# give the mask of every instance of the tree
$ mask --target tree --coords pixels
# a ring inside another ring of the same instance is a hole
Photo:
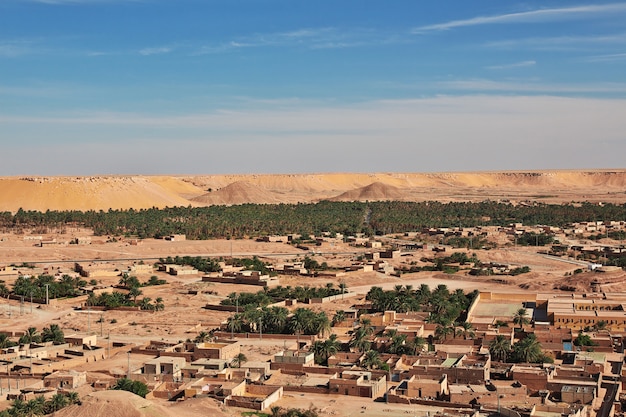
[[[326,365],[329,357],[334,355],[339,351],[341,346],[341,342],[337,338],[337,334],[332,334],[329,338],[323,341],[319,340],[314,342],[311,348],[315,355],[315,362],[319,364]]]
[[[69,400],[67,396],[61,393],[57,393],[52,396],[50,400],[47,404],[46,415],[57,411],[69,405]]]
[[[337,310],[334,315],[331,324],[332,322],[332,326],[334,326],[343,322],[346,318],[346,314],[344,310]]]
[[[41,343],[41,336],[35,327],[29,327],[23,336],[20,337],[19,342],[21,344]]]
[[[410,346],[413,350],[413,355],[418,355],[423,349],[427,342],[425,338],[418,336],[417,336],[410,342]]]
[[[138,296],[143,294],[143,292],[137,287],[134,286],[129,289],[128,296],[133,299],[133,303],[136,304],[136,301]]]
[[[153,306],[155,311],[163,311],[165,307],[164,303],[163,302],[163,298],[161,297],[157,297],[154,301],[154,306]]]
[[[491,341],[489,345],[489,351],[492,357],[496,360],[501,362],[505,362],[511,350],[511,345],[509,340],[505,336],[501,335],[497,335],[496,338]]]
[[[152,301],[150,297],[145,297],[140,300],[139,306],[141,310],[148,310],[146,311],[154,310],[154,305],[150,302]]]
[[[380,354],[376,351],[372,350],[368,350],[365,355],[360,365],[368,369],[381,369],[383,364],[384,364],[380,358]]]
[[[434,333],[435,337],[438,341],[442,342],[446,340],[448,336],[454,333],[454,327],[447,325],[445,325],[439,324],[435,329]]]
[[[574,345],[577,346],[595,346],[596,344],[591,338],[589,335],[580,333],[574,341]]]
[[[512,353],[513,359],[517,362],[529,363],[542,362],[544,358],[541,348],[541,344],[537,340],[535,334],[530,334],[523,339],[515,343],[512,348]]]
[[[15,342],[11,341],[7,335],[3,333],[0,333],[0,349],[2,349],[10,347],[17,345],[16,344]]]
[[[370,332],[367,327],[362,326],[355,330],[349,343],[349,347],[355,349],[359,352],[363,352],[369,350],[371,343],[369,339],[371,333]]]
[[[81,405],[81,402],[78,393],[74,391],[70,391],[72,392],[68,392],[67,395],[68,401],[72,404],[76,404]]]
[[[54,343],[60,344],[65,342],[64,334],[58,324],[52,324],[48,327],[44,327],[42,331],[42,338],[43,342],[47,342],[51,341]]]
[[[117,380],[115,385],[111,389],[118,390],[122,390],[130,392],[145,398],[149,391],[147,385],[140,381],[134,381],[130,379],[126,378],[122,378]]]
[[[410,350],[409,346],[406,343],[407,336],[403,334],[394,334],[391,338],[387,351],[390,353],[400,355],[406,353]]]
[[[208,332],[202,331],[193,339],[194,343],[201,343],[208,342],[212,340],[212,335]]]
[[[473,327],[471,323],[470,323],[466,321],[461,323],[457,323],[455,330],[455,336],[463,336],[464,339],[473,339],[475,336],[475,332]]]
[[[527,310],[524,308],[519,308],[515,313],[513,317],[513,323],[517,326],[521,328],[530,323],[530,319],[529,319]]]
[[[240,353],[233,358],[231,362],[231,366],[238,368],[240,368],[242,364],[246,362],[247,360],[246,354]]]

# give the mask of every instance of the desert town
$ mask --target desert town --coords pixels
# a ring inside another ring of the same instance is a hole
[[[79,282],[79,295],[54,299],[47,291],[22,295],[6,292],[1,308],[3,343],[0,368],[0,388],[5,409],[17,398],[25,401],[62,392],[77,392],[83,405],[64,408],[57,415],[90,415],[90,407],[140,407],[121,394],[113,397],[110,390],[121,378],[143,382],[148,390],[142,407],[154,407],[153,415],[240,415],[245,411],[271,414],[287,408],[312,409],[320,415],[473,415],[499,413],[508,416],[610,416],[622,413],[623,334],[626,330],[626,273],[618,266],[606,266],[604,260],[626,256],[624,241],[609,239],[609,232],[626,231],[625,221],[575,223],[566,228],[515,223],[506,227],[434,228],[390,236],[309,236],[312,246],[294,245],[302,236],[267,236],[252,240],[191,241],[181,234],[159,239],[105,239],[80,229],[44,234],[3,234],[0,243],[0,276],[6,290],[47,275],[57,282]],[[434,319],[436,304],[432,299],[423,308],[401,305],[394,310],[374,296],[388,294],[395,300],[420,294],[469,298],[459,321],[447,322]],[[265,315],[254,315],[250,311],[276,312],[285,308],[289,324],[305,310],[328,318],[320,328],[272,333]],[[495,245],[473,251],[441,244],[441,236],[484,237]],[[114,292],[122,292],[138,306],[100,306],[97,301]],[[525,234],[550,234],[558,244],[518,246]],[[181,259],[217,258],[215,272],[204,273]],[[273,294],[281,291],[288,296],[273,297],[270,304],[243,305],[254,294]],[[329,291],[311,297],[282,289],[323,288]],[[40,336],[61,332],[62,339],[44,342]],[[256,259],[257,264],[235,265],[233,259]],[[436,263],[445,269],[426,268]],[[265,271],[252,269],[260,263]],[[599,234],[606,238],[588,240]]]

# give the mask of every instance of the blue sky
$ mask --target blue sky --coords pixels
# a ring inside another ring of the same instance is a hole
[[[315,0],[0,0],[0,175],[191,174],[333,172],[425,172],[491,170],[625,168],[626,142],[626,2],[526,1]]]

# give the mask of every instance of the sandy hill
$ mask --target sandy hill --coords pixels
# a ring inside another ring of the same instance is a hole
[[[105,416],[128,417],[174,417],[176,414],[169,411],[162,407],[132,393],[124,391],[112,390],[107,391],[100,391],[92,393],[81,398],[82,405],[71,405],[53,414],[56,417],[82,417]]]
[[[366,186],[351,190],[329,199],[329,200],[334,201],[394,201],[406,199],[406,192],[403,192],[397,187],[379,182],[375,182]]]
[[[183,206],[230,205],[248,203],[282,203],[315,202],[326,199],[371,201],[382,200],[424,201],[430,200],[455,201],[509,200],[513,201],[532,200],[554,203],[573,201],[611,202],[620,203],[626,202],[626,169],[610,170],[528,171],[426,173],[359,173],[227,175],[167,176],[131,176],[0,178],[0,211],[14,212],[21,208],[28,210],[97,210]]]
[[[264,204],[278,203],[282,202],[280,196],[275,196],[273,192],[263,188],[262,186],[254,185],[247,181],[237,181],[222,188],[191,199],[192,201],[206,205],[238,205],[247,203]]]

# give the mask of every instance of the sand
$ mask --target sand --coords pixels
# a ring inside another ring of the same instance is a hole
[[[481,201],[486,199],[519,201],[528,200],[556,203],[572,201],[613,202],[626,202],[626,169],[609,170],[443,173],[358,173],[234,175],[53,177],[0,177],[0,211],[16,212],[20,208],[27,210],[97,210],[183,206],[231,205],[249,203],[269,204],[276,203],[316,202],[322,200],[361,201],[399,200],[404,201]]]

